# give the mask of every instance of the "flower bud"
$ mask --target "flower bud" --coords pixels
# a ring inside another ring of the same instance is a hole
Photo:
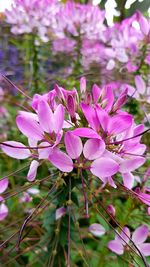
[[[86,81],[85,77],[81,77],[80,82],[80,90],[81,94],[86,92]]]
[[[71,117],[71,119],[75,119],[75,101],[72,95],[68,95],[67,100],[67,105],[68,111]]]
[[[116,211],[115,207],[111,204],[107,206],[107,210],[109,213],[110,214],[114,217],[116,215]]]
[[[60,219],[64,214],[65,216],[66,211],[66,208],[62,207],[60,209],[59,207],[56,211],[56,220]]]

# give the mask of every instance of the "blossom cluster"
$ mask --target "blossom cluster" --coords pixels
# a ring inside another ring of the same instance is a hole
[[[17,35],[20,34],[32,33],[38,35],[41,39],[43,42],[47,42],[50,38],[48,36],[52,34],[52,30],[55,26],[56,22],[55,16],[59,9],[58,4],[56,1],[50,0],[44,0],[40,1],[34,0],[31,1],[27,0],[15,0],[12,5],[12,6],[11,10],[6,10],[5,13],[7,22],[11,24],[12,26],[11,30],[13,34]]]
[[[54,89],[48,93],[43,95],[34,95],[32,103],[33,112],[20,111],[16,119],[16,122],[19,129],[28,139],[28,146],[16,141],[6,141],[1,146],[2,150],[8,155],[15,158],[20,159],[32,158],[32,160],[27,177],[29,181],[33,181],[36,176],[37,169],[42,159],[46,159],[53,165],[61,171],[67,173],[72,172],[75,167],[81,171],[85,169],[100,179],[103,185],[109,184],[116,188],[116,179],[114,175],[120,174],[126,187],[130,189],[134,186],[134,176],[132,172],[141,166],[145,163],[145,158],[143,155],[146,149],[146,145],[139,143],[144,129],[144,124],[137,125],[134,121],[133,116],[120,109],[126,101],[127,93],[127,88],[122,92],[116,101],[113,90],[111,86],[105,86],[101,88],[94,83],[91,93],[86,92],[86,82],[85,78],[81,78],[80,87],[80,96],[75,88],[71,92],[57,85],[56,84]]]
[[[140,142],[144,129],[144,124],[136,124],[132,115],[122,109],[123,106],[126,102],[128,92],[127,88],[123,90],[116,100],[113,87],[107,85],[101,88],[94,83],[90,93],[87,89],[86,79],[83,76],[80,81],[80,89],[67,90],[56,84],[52,90],[44,95],[34,94],[31,104],[33,112],[24,111],[20,111],[16,119],[16,123],[19,130],[28,140],[28,146],[18,141],[9,141],[1,142],[1,148],[4,153],[13,158],[21,160],[26,159],[30,159],[31,163],[27,175],[27,180],[32,183],[36,178],[38,168],[45,160],[62,173],[80,173],[81,178],[84,170],[94,179],[97,177],[102,189],[107,185],[116,189],[121,178],[124,186],[128,190],[133,189],[136,182],[141,183],[135,174],[134,177],[134,171],[145,164],[145,156],[146,146]],[[109,241],[108,248],[115,253],[119,255],[123,254],[131,241],[135,243],[138,250],[146,256],[149,256],[149,243],[144,243],[148,235],[148,229],[146,225],[142,225],[134,231],[131,240],[129,228],[124,227],[123,232],[116,234],[115,240]],[[135,191],[131,190],[137,198],[148,206],[150,206],[149,201],[150,198],[148,188],[146,188],[144,193],[137,186]],[[97,238],[107,233],[105,228],[98,223],[94,223],[89,226],[88,231]],[[0,220],[4,220],[8,213],[8,208],[4,202],[4,198],[1,196],[0,213]],[[20,202],[32,202],[32,194],[38,193],[27,190],[20,199]],[[56,210],[55,220],[58,220],[67,213],[67,208],[63,206]],[[0,182],[0,193],[4,192],[8,185],[8,179],[6,178]],[[108,213],[115,218],[116,212],[114,205],[109,205],[107,208]],[[149,173],[149,168],[144,177],[145,181]]]
[[[46,0],[38,1],[34,0],[30,1],[26,0],[15,0],[11,10],[10,11],[6,10],[5,13],[7,22],[12,25],[11,29],[12,33],[17,34],[31,33],[38,35],[43,42],[52,41],[52,50],[54,54],[62,52],[65,53],[70,53],[74,56],[76,52],[80,54],[80,60],[84,69],[90,69],[91,64],[95,63],[101,66],[104,70],[111,71],[114,69],[120,70],[124,70],[130,73],[138,71],[141,67],[141,62],[147,65],[150,65],[150,55],[149,51],[150,35],[150,22],[148,18],[145,18],[138,10],[135,14],[119,23],[115,23],[112,27],[106,26],[104,22],[105,18],[105,11],[100,9],[99,7],[89,3],[87,4],[80,4],[72,1],[68,1],[65,3],[55,0]]]

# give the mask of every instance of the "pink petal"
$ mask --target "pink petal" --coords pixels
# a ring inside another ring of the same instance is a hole
[[[130,235],[131,237],[130,230],[129,231],[128,227],[123,227],[123,231],[121,231],[121,232],[118,236],[118,233],[115,238],[115,240],[119,241],[120,242],[124,245],[128,244],[130,240]]]
[[[96,111],[95,110],[95,109],[88,105],[84,103],[81,103],[81,107],[85,117],[86,117],[86,119],[91,127],[92,128],[96,131],[100,130],[99,129],[99,122]]]
[[[122,175],[125,188],[126,186],[129,190],[130,189],[133,187],[134,183],[134,175],[133,177],[132,173],[128,172],[129,173],[123,173]]]
[[[19,142],[11,141],[7,141],[3,143],[7,144],[12,146],[14,147],[4,146],[6,145],[1,145],[1,149],[2,149],[4,153],[13,158],[20,159],[25,159],[31,156],[30,150],[28,149],[23,149],[27,147],[26,146]]]
[[[106,99],[107,103],[106,110],[108,113],[112,108],[112,106],[114,102],[114,98],[113,89],[111,86],[105,86],[103,91],[104,93],[103,92],[104,98],[102,99]]]
[[[54,148],[53,151],[53,153],[49,155],[49,159],[52,164],[56,167],[63,172],[71,172],[73,169],[73,164],[72,160],[68,155],[56,148]]]
[[[65,135],[64,141],[65,141],[66,150],[68,154],[72,159],[76,159],[81,155],[83,147],[82,145],[82,141],[81,141],[80,137],[79,137],[75,135],[70,132],[67,132]]]
[[[54,131],[55,133],[59,133],[62,129],[64,121],[64,108],[60,103],[56,109],[54,113]]]
[[[72,133],[78,136],[88,138],[92,138],[101,139],[101,137],[93,130],[89,128],[78,128],[74,130],[73,129]]]
[[[140,28],[143,34],[148,35],[148,34],[150,30],[150,24],[148,19],[143,16],[140,12],[137,12],[138,19],[140,26]]]
[[[86,158],[90,160],[93,160],[99,158],[103,153],[105,149],[105,144],[102,140],[96,139],[90,139],[88,140],[87,140],[85,144],[83,149],[83,153],[85,157]]]
[[[26,116],[28,119],[30,117],[32,119],[38,121],[38,115],[34,113],[25,111],[19,111],[19,115],[22,115],[24,118]]]
[[[80,91],[81,93],[85,93],[86,91],[86,81],[85,77],[81,77],[80,82]]]
[[[67,108],[69,113],[71,117],[71,118],[75,118],[75,112],[76,108],[75,101],[74,97],[72,95],[68,95],[67,100]]]
[[[60,219],[62,216],[66,214],[66,208],[62,207],[60,209],[59,207],[56,211],[56,220]]]
[[[37,169],[39,165],[39,162],[35,160],[33,160],[30,165],[30,166],[27,176],[28,181],[32,182],[33,181],[35,180],[37,173]]]
[[[107,178],[107,183],[113,187],[113,188],[117,188],[117,187],[113,180],[111,176]]]
[[[99,99],[101,91],[101,90],[95,83],[92,88],[92,92],[94,103],[96,103]]]
[[[146,193],[139,192],[138,194],[137,192],[137,197],[144,203],[149,206],[150,206],[150,195],[148,194],[144,194]]]
[[[138,143],[139,144],[133,144],[133,148],[132,145],[132,143],[129,150],[127,151],[130,152],[131,150],[131,153],[139,155],[143,155],[146,149],[146,145]]]
[[[40,126],[37,121],[36,121],[29,117],[29,118],[19,115],[16,120],[17,125],[19,129],[23,134],[29,138],[34,139],[38,141],[43,139],[43,132]]]
[[[144,94],[146,90],[146,86],[144,81],[141,77],[140,75],[136,75],[135,77],[135,81],[136,87],[138,91],[140,94]]]
[[[0,205],[0,221],[4,220],[7,216],[8,214],[8,210],[7,206],[3,203],[1,204]]]
[[[129,128],[132,124],[132,116],[130,115],[124,115],[120,114],[122,115],[117,115],[111,118],[110,118],[108,126],[108,130],[109,134],[118,134],[123,132]]]
[[[113,175],[118,172],[119,168],[119,164],[114,161],[114,160],[107,158],[101,157],[101,158],[94,160],[92,164],[91,165],[91,172],[95,175],[100,178],[111,177],[109,176]]]
[[[8,185],[8,180],[9,179],[5,178],[1,180],[0,181],[0,195],[2,193],[7,189]]]
[[[137,125],[134,129],[134,135],[137,135],[143,132],[144,130],[144,124],[141,124]]]
[[[115,253],[119,255],[122,255],[124,252],[124,248],[122,244],[118,241],[114,240],[110,241],[108,244],[108,248]]]
[[[145,257],[146,256],[150,256],[150,243],[146,243],[138,245],[138,247]]]
[[[101,108],[97,105],[96,108],[97,115],[101,126],[106,133],[107,131],[109,121],[109,117],[106,111]]]
[[[97,223],[94,223],[93,225],[92,223],[88,229],[90,233],[91,232],[94,236],[98,237],[104,235],[106,231],[105,232],[105,228],[101,225]]]
[[[146,225],[142,225],[139,227],[133,232],[132,237],[133,242],[135,242],[135,244],[140,244],[142,243],[147,239],[148,235],[148,227]]]
[[[125,173],[133,171],[141,166],[145,163],[145,159],[142,157],[136,157],[136,158],[124,160],[125,161],[120,164],[120,169],[118,170],[122,173]]]
[[[41,146],[46,148],[43,148],[39,149],[41,148],[38,149],[39,159],[48,159],[49,155],[53,152],[53,148],[51,147],[46,147],[51,145],[47,142],[41,142],[39,148]]]
[[[50,107],[46,101],[43,100],[39,102],[38,107],[38,114],[40,126],[42,127],[43,131],[48,132],[46,133],[51,133],[53,130],[53,123],[54,125],[53,118],[53,113]]]

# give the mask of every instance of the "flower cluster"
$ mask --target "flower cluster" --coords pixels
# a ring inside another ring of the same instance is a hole
[[[17,34],[31,33],[38,35],[43,42],[52,41],[52,50],[54,54],[60,53],[71,53],[74,55],[79,52],[80,56],[80,60],[84,69],[90,69],[91,64],[95,63],[103,67],[108,72],[115,69],[120,70],[125,70],[131,73],[141,69],[141,62],[148,65],[150,64],[149,56],[150,30],[150,24],[149,19],[144,17],[139,11],[129,18],[126,19],[119,23],[115,23],[113,27],[109,27],[104,24],[105,16],[105,11],[92,4],[82,4],[69,1],[65,3],[55,0],[43,0],[39,1],[35,0],[27,1],[15,0],[11,10],[10,11],[6,10],[5,13],[7,22],[12,25],[11,29],[12,33]]]
[[[29,33],[37,34],[43,42],[47,42],[49,39],[49,34],[51,37],[53,27],[55,27],[56,21],[55,17],[57,12],[59,8],[58,3],[52,0],[44,0],[40,1],[34,0],[28,1],[30,0],[15,0],[12,6],[11,10],[6,10],[5,13],[7,22],[11,24],[12,26],[11,30],[15,35]]]
[[[121,93],[116,101],[112,87],[108,86],[101,88],[94,83],[91,93],[86,92],[86,82],[85,78],[81,78],[80,87],[80,96],[75,89],[69,91],[57,85],[53,90],[46,94],[42,95],[37,94],[33,97],[32,106],[34,112],[21,111],[17,117],[16,122],[19,129],[28,139],[29,147],[17,141],[7,141],[1,144],[3,152],[12,157],[19,159],[33,158],[32,160],[27,177],[29,181],[33,181],[36,176],[37,168],[43,159],[48,161],[62,172],[70,173],[76,168],[80,171],[87,170],[100,179],[104,187],[107,183],[112,186],[116,187],[117,178],[116,174],[120,174],[126,187],[130,189],[134,186],[134,176],[132,172],[141,166],[145,163],[145,159],[143,155],[146,149],[146,145],[139,143],[144,129],[144,124],[136,125],[132,116],[121,109],[126,100],[127,94],[127,89]]]

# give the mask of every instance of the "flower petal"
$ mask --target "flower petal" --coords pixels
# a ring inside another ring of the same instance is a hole
[[[109,119],[108,130],[109,134],[118,134],[123,132],[129,128],[132,124],[132,117],[131,115],[127,115],[119,114],[121,115],[116,115]]]
[[[95,83],[92,88],[92,94],[94,102],[95,103],[98,101],[100,96],[101,90]]]
[[[54,113],[54,131],[55,133],[59,133],[62,129],[64,121],[64,108],[60,103],[56,109]]]
[[[133,232],[132,237],[133,242],[135,242],[135,244],[140,244],[142,243],[147,239],[148,235],[148,227],[146,225],[142,225],[139,227]]]
[[[29,138],[34,139],[38,141],[43,139],[43,132],[40,126],[37,121],[36,121],[33,119],[29,117],[29,118],[19,115],[16,120],[17,125],[19,129],[23,134]]]
[[[20,159],[25,159],[31,156],[31,153],[29,149],[26,149],[26,146],[19,142],[11,141],[7,141],[3,143],[6,144],[10,145],[11,146],[1,145],[1,149],[2,149],[4,153],[13,158]]]
[[[37,173],[37,169],[39,165],[39,162],[35,160],[33,160],[30,165],[30,166],[27,176],[28,181],[32,182],[33,181],[35,180]]]
[[[88,140],[87,140],[85,144],[83,149],[83,153],[85,157],[86,158],[90,160],[93,160],[99,158],[103,153],[105,149],[105,144],[102,140],[98,139],[90,139]]]
[[[83,147],[82,145],[82,141],[81,141],[80,137],[79,137],[75,135],[70,132],[67,132],[65,135],[64,141],[65,141],[66,150],[68,154],[72,159],[76,159],[81,155]]]
[[[101,137],[93,130],[89,128],[85,128],[87,127],[83,128],[78,128],[72,131],[72,133],[78,136],[88,138],[92,138],[101,139]]]
[[[124,248],[122,244],[120,244],[122,243],[116,240],[113,240],[108,243],[108,248],[115,253],[119,255],[122,255],[124,252]]]
[[[9,179],[5,178],[1,180],[0,181],[0,195],[2,193],[7,189],[8,185],[8,180]]]
[[[123,245],[125,245],[129,243],[131,234],[129,228],[127,227],[123,227],[123,229],[119,235],[117,234],[115,238],[115,240],[119,240]]]
[[[1,204],[0,205],[0,221],[4,220],[7,216],[8,214],[8,210],[7,206],[3,203]]]
[[[64,172],[71,172],[73,169],[73,164],[72,160],[68,155],[56,148],[54,148],[52,153],[49,155],[49,159],[52,164],[60,170]]]
[[[86,117],[86,119],[91,127],[92,128],[96,131],[100,130],[99,129],[99,125],[100,126],[96,111],[94,108],[84,103],[81,103],[81,107],[85,117]]]
[[[107,112],[97,105],[96,108],[97,115],[101,126],[106,133],[107,131],[109,120],[110,119]]]
[[[129,190],[130,189],[133,187],[134,183],[134,175],[133,177],[132,173],[128,172],[129,173],[123,173],[122,175],[125,188],[126,186]]]
[[[118,170],[122,173],[125,173],[133,171],[138,168],[142,165],[144,164],[145,160],[143,157],[134,157],[136,158],[124,160],[120,165],[120,170]]]
[[[138,247],[145,257],[146,256],[150,256],[150,243],[143,243],[139,245],[138,246]]]
[[[52,153],[53,149],[48,142],[41,142],[39,148],[41,146],[46,148],[40,148],[38,149],[39,159],[48,159],[49,155]]]
[[[99,158],[93,161],[93,163],[91,165],[91,172],[95,175],[100,178],[111,177],[109,176],[113,175],[118,172],[119,168],[119,164],[114,161],[114,160],[107,158],[102,157],[100,158]]]
[[[88,229],[90,233],[91,232],[94,236],[98,237],[104,235],[106,231],[105,232],[105,228],[100,224],[96,223],[93,224],[92,223]]]
[[[42,100],[41,100],[38,105],[38,114],[40,126],[42,127],[43,131],[48,132],[46,133],[51,133],[53,130],[53,123],[54,125],[53,118],[53,113],[50,107],[46,101]]]
[[[136,87],[139,93],[140,94],[144,94],[144,93],[146,90],[146,86],[144,81],[141,77],[140,75],[136,75],[135,77],[135,81]]]

